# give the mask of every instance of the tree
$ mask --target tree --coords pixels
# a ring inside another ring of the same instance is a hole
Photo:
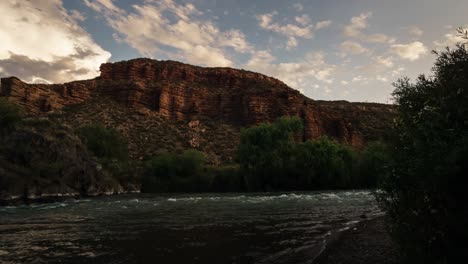
[[[205,157],[203,153],[195,150],[185,150],[182,154],[168,153],[163,153],[148,160],[145,165],[145,169],[142,184],[142,192],[148,192],[195,191],[204,191],[210,188],[210,184],[209,179],[203,177],[203,168],[205,161]]]
[[[467,177],[468,165],[468,53],[465,45],[460,44],[455,48],[438,53],[433,69],[433,77],[421,75],[413,84],[406,78],[400,80],[395,84],[396,88],[393,94],[399,113],[394,125],[392,143],[392,155],[394,159],[391,168],[391,172],[382,185],[382,191],[378,196],[379,203],[388,213],[390,232],[402,250],[403,255],[409,263],[455,263],[468,257],[468,205],[467,200],[468,181]]]
[[[4,132],[9,130],[11,129],[18,124],[21,120],[21,111],[19,107],[10,102],[3,98],[0,98],[0,132]]]
[[[303,126],[302,121],[299,117],[282,117],[274,123],[268,124],[261,124],[241,131],[241,140],[239,145],[237,158],[245,175],[245,183],[250,190],[261,190],[276,189],[284,177],[284,170],[287,166],[288,161],[292,154],[294,138],[295,133],[301,131]]]

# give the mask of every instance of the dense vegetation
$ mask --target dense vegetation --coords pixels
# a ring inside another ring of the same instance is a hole
[[[9,102],[3,98],[0,98],[0,133],[4,133],[10,130],[15,126],[21,121],[21,112],[19,107]]]
[[[354,188],[375,187],[378,178],[384,171],[386,164],[385,149],[381,143],[372,144],[362,151],[357,151],[328,138],[323,137],[317,140],[302,142],[295,140],[302,129],[302,121],[297,117],[284,117],[271,124],[262,124],[242,131],[238,157],[247,190],[261,191],[282,190],[302,190]],[[370,170],[369,173],[363,173],[363,169]]]
[[[393,95],[399,110],[399,115],[395,123],[391,149],[393,160],[391,172],[385,180],[378,198],[382,206],[388,213],[391,233],[401,248],[403,256],[408,263],[457,263],[468,258],[468,207],[467,198],[468,182],[467,178],[468,166],[468,51],[464,45],[458,45],[456,49],[448,49],[444,52],[439,53],[433,68],[433,76],[429,77],[422,75],[413,84],[406,78],[398,81]]]
[[[205,166],[203,153],[192,150],[187,151],[181,154],[167,153],[149,159],[146,163],[142,184],[142,192],[168,192],[179,191],[190,192],[213,191],[219,192],[228,191],[268,191],[334,189],[359,188],[371,188],[376,186],[379,176],[386,172],[388,162],[386,148],[382,143],[373,143],[363,150],[358,151],[325,137],[312,141],[302,142],[296,139],[302,129],[302,121],[297,117],[284,117],[273,123],[260,125],[245,129],[241,133],[241,140],[238,151],[238,165],[218,167]]]
[[[142,192],[164,192],[187,191],[206,191],[209,186],[209,181],[203,173],[203,167],[205,158],[203,153],[193,150],[188,150],[179,155],[171,153],[166,153],[152,158],[146,162],[144,175],[142,185]]]
[[[88,148],[99,160],[103,167],[111,173],[123,185],[130,183],[134,183],[133,171],[132,170],[128,155],[128,144],[119,132],[115,129],[111,128],[107,128],[99,124],[92,124],[83,126],[77,129],[77,133],[86,144]]]

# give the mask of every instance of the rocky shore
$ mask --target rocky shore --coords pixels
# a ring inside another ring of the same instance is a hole
[[[398,258],[398,254],[396,248],[386,230],[385,225],[385,217],[379,217],[374,219],[368,220],[361,222],[347,230],[337,234],[331,240],[323,252],[315,259],[314,264],[394,264],[401,263]]]

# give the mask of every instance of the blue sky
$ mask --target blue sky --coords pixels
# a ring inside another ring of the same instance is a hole
[[[403,76],[414,78],[420,73],[429,73],[434,59],[430,51],[442,49],[446,46],[453,46],[460,40],[456,35],[456,27],[468,25],[468,1],[454,0],[445,1],[425,0],[407,1],[349,0],[311,1],[249,0],[232,1],[224,0],[136,0],[38,0],[32,1],[2,0],[0,4],[0,76],[17,76],[29,82],[61,82],[91,78],[99,74],[99,65],[104,62],[126,60],[138,57],[148,57],[160,60],[175,60],[202,66],[222,66],[246,69],[263,73],[279,79],[313,99],[382,102],[390,102],[390,94],[393,89],[392,82]]]

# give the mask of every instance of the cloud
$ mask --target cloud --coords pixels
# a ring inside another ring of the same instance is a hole
[[[363,47],[363,46],[356,42],[350,41],[345,41],[341,43],[340,48],[346,55],[349,54],[355,55],[364,53],[369,52],[369,50]]]
[[[372,12],[365,12],[367,13],[362,13],[358,16],[354,17],[351,18],[350,23],[350,24],[344,27],[344,34],[349,37],[358,37],[361,33],[362,35],[361,30],[367,28],[368,24],[366,20],[372,16]]]
[[[86,18],[80,13],[73,10],[69,12],[65,10],[60,0],[49,1],[45,0],[35,1],[0,1],[0,9],[3,13],[0,17],[0,37],[1,41],[0,50],[0,76],[16,76],[28,82],[38,81],[49,82],[61,82],[92,78],[99,74],[99,66],[110,58],[111,54],[95,43],[89,34],[77,24]]]
[[[364,29],[368,28],[369,25],[367,20],[372,16],[372,12],[366,12],[351,18],[350,23],[343,28],[343,32],[345,36],[350,37],[357,38],[363,41],[373,43],[391,43],[395,42],[395,39],[381,33],[371,34],[366,34],[362,32]]]
[[[333,74],[336,70],[336,66],[325,61],[325,54],[318,52],[308,53],[304,59],[294,62],[287,62],[277,63],[276,58],[267,51],[257,51],[244,67],[248,69],[260,72],[280,79],[293,88],[303,91],[309,87],[320,84],[328,84],[333,83],[334,79],[332,78]]]
[[[273,18],[278,14],[275,10],[274,12],[260,15],[257,15],[257,19],[259,22],[259,26],[263,29],[275,32],[288,37],[293,37],[300,38],[309,39],[313,38],[315,30],[321,29],[330,25],[332,21],[321,21],[316,24],[318,25],[311,24],[310,18],[305,15],[294,18],[300,25],[290,24],[282,24],[273,22]]]
[[[296,22],[297,22],[302,25],[304,26],[310,24],[311,22],[311,20],[309,16],[305,14],[300,16],[295,17]]]
[[[454,47],[456,44],[461,43],[465,43],[468,41],[467,40],[462,38],[453,28],[450,33],[445,34],[443,39],[438,41],[434,41],[433,43],[436,47],[438,49],[449,47]],[[464,26],[463,28],[468,28],[468,26]]]
[[[317,30],[328,27],[329,26],[333,23],[331,22],[333,21],[327,20],[323,21],[320,21],[316,23],[315,28]]]
[[[234,62],[227,54],[226,48],[230,48],[239,53],[253,53],[253,48],[241,31],[234,29],[222,31],[210,20],[205,20],[200,16],[204,13],[191,4],[179,4],[172,0],[157,1],[153,0],[147,0],[141,5],[133,5],[133,11],[124,11],[112,4],[110,0],[99,0],[95,1],[85,0],[88,6],[104,15],[109,25],[116,31],[115,38],[125,42],[145,56],[152,57],[164,55],[189,62],[194,64],[212,66],[233,66]]]
[[[422,31],[419,27],[415,26],[411,26],[407,28],[407,32],[411,35],[415,37],[419,37],[423,35],[424,34],[423,29]]]
[[[290,37],[287,42],[286,48],[289,50],[294,47],[297,47],[298,45],[297,39],[294,37]]]
[[[428,53],[428,49],[424,46],[424,44],[418,41],[407,44],[395,44],[391,46],[391,51],[396,54],[402,58],[407,60],[414,61],[418,59],[423,55]]]
[[[304,8],[302,4],[300,3],[295,3],[294,5],[293,3],[293,8],[299,12],[303,11]]]

